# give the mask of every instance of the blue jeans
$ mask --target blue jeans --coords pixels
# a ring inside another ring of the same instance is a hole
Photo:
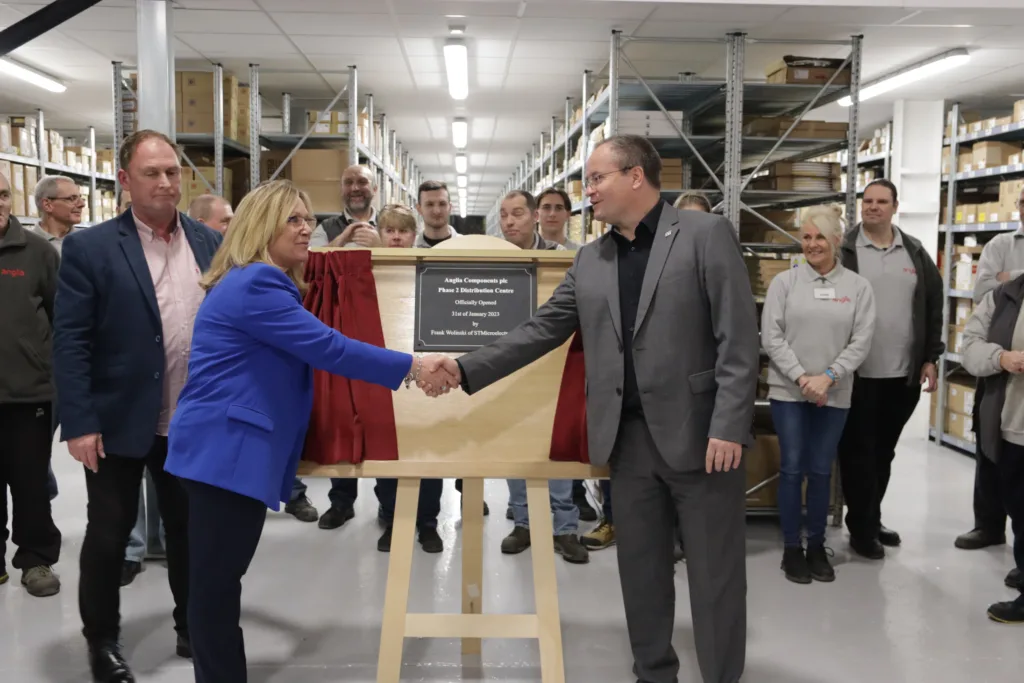
[[[139,503],[136,523],[130,533],[126,550],[125,560],[140,563],[145,559],[148,544],[156,540],[161,551],[166,547],[164,526],[160,515],[154,486],[146,469],[145,476],[139,492]],[[143,493],[143,487],[146,487],[146,497]]]
[[[806,521],[808,536],[808,547],[824,545],[830,494],[831,474],[839,443],[849,410],[830,407],[819,407],[809,402],[792,402],[772,400],[770,404],[774,425],[779,438],[781,461],[778,494],[778,506],[785,547],[801,547],[800,535],[802,504],[801,498],[803,479],[807,478],[806,503]]]
[[[554,533],[555,536],[574,534],[578,530],[579,510],[573,501],[572,492],[572,480],[549,480],[549,486],[550,504],[552,509]],[[517,479],[511,479],[507,481],[509,492],[509,503],[512,509],[515,526],[529,528],[529,516],[527,502],[527,490],[525,480]]]

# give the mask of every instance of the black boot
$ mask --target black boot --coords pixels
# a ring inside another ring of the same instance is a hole
[[[822,545],[811,545],[807,547],[806,558],[810,574],[813,580],[824,582],[831,582],[835,580],[835,572],[828,559],[827,553],[830,552]]]
[[[94,680],[98,683],[135,683],[136,680],[125,660],[117,643],[104,642],[104,643],[89,644],[89,664]]]
[[[787,579],[795,583],[802,584],[810,584],[812,580],[810,569],[802,547],[785,547],[781,567],[784,572]]]

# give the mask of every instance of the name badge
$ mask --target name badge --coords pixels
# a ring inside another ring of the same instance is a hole
[[[814,295],[815,299],[820,300],[832,300],[836,297],[834,288],[814,288]]]

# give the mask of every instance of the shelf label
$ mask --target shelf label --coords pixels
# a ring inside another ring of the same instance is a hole
[[[427,352],[440,351],[470,351],[500,338],[531,317],[536,310],[536,266],[532,264],[476,264],[427,263],[418,265],[416,274],[414,350]]]

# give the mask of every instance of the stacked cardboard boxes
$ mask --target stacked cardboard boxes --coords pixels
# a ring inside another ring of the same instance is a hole
[[[839,163],[830,163],[806,161],[802,162],[778,162],[770,166],[767,175],[756,178],[751,184],[754,189],[806,192],[824,192],[839,191],[841,186],[841,169]]]
[[[847,137],[848,123],[802,120],[795,126],[790,134],[790,138],[799,139],[843,139]],[[788,116],[770,117],[757,117],[749,116],[744,118],[744,136],[780,138],[793,124],[796,119]]]
[[[216,170],[214,166],[197,166],[198,175],[187,165],[182,168],[181,197],[178,207],[180,211],[187,211],[192,200],[204,194],[212,194],[210,187],[216,187]],[[223,171],[223,183],[224,191],[222,195],[229,203],[233,201],[232,189],[234,180],[232,169],[225,167]]]
[[[788,270],[791,266],[789,261],[784,259],[765,259],[754,257],[746,257],[745,261],[747,265],[751,286],[754,295],[758,297],[764,297],[772,280],[779,274]]]
[[[948,381],[946,392],[945,413],[943,421],[943,429],[945,433],[971,443],[975,442],[972,417],[975,400],[975,384],[973,378],[959,374]],[[934,393],[931,400],[931,424],[934,428],[937,424],[938,393]]]
[[[312,135],[343,135],[348,133],[348,113],[336,111],[315,111],[311,110],[307,112],[307,128],[313,125],[313,130]],[[361,124],[361,135],[363,129]]]
[[[769,65],[765,70],[767,82],[774,84],[804,84],[823,85],[828,82],[843,64],[843,59],[790,56],[786,56],[781,60]],[[849,85],[851,70],[848,64],[832,81],[832,85],[837,86]]]
[[[184,71],[175,73],[177,132],[183,134],[201,134],[212,135],[214,131],[214,72],[205,72]],[[239,83],[234,75],[225,75],[223,82],[223,114],[224,134],[226,139],[240,140],[238,121],[241,113],[245,111],[245,120],[248,121],[248,96],[241,105]]]
[[[675,158],[663,158],[662,163],[661,186],[661,190],[683,190],[683,163],[681,159]]]
[[[343,211],[340,183],[342,174],[347,165],[348,156],[347,149],[311,150],[298,150],[287,168],[290,178],[297,186],[308,194],[313,205],[314,211],[318,213],[333,213]]]

